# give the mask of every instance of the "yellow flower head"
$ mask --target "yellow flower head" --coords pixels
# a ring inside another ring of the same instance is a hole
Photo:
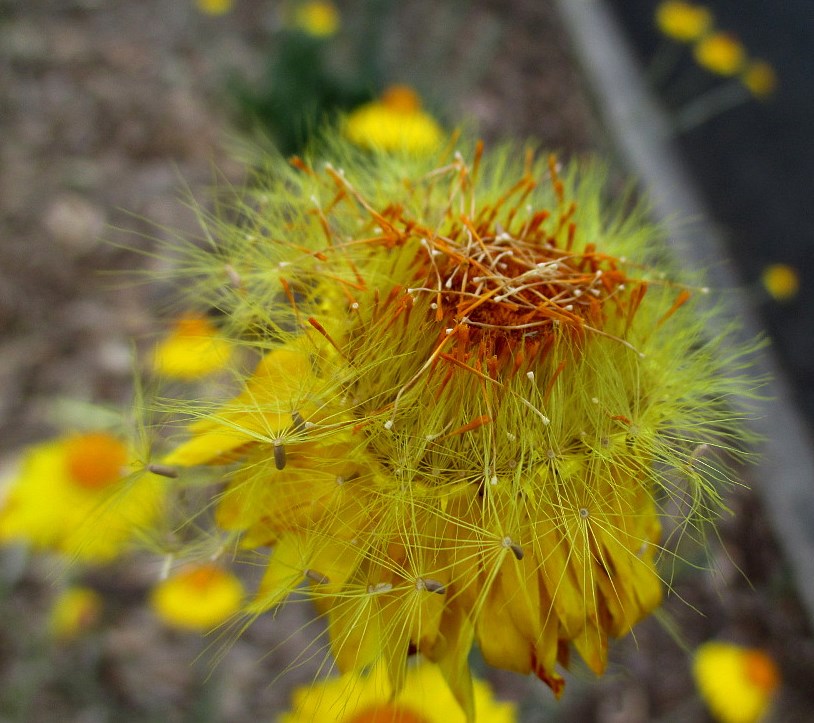
[[[318,38],[330,37],[338,31],[340,23],[340,13],[333,3],[320,0],[315,0],[298,4],[294,10],[293,25],[308,34]]]
[[[731,76],[738,74],[744,67],[746,60],[746,53],[742,44],[734,35],[724,32],[717,32],[703,38],[694,45],[693,53],[697,63],[706,69],[718,75]]]
[[[744,84],[753,96],[759,99],[764,99],[772,95],[776,88],[777,84],[777,76],[771,64],[762,60],[754,60],[749,62],[742,73],[741,78]]]
[[[80,586],[73,586],[63,591],[58,597],[52,606],[50,618],[50,629],[53,636],[60,640],[70,640],[78,637],[92,627],[98,619],[102,611],[103,601],[100,595],[95,591],[89,588]]]
[[[208,15],[217,16],[224,15],[231,11],[234,4],[234,0],[195,0],[197,8],[203,13]]]
[[[104,431],[70,436],[33,446],[26,451],[19,473],[10,482],[5,499],[0,506],[0,542],[25,541],[37,548],[62,552],[88,562],[110,560],[126,548],[136,533],[156,520],[163,494],[163,486],[159,478],[145,471],[136,472],[130,463],[130,452],[121,440]]]
[[[292,710],[278,717],[277,723],[311,723],[315,721],[331,721],[337,723],[465,723],[465,716],[449,689],[443,675],[436,665],[426,662],[408,666],[403,688],[394,695],[384,667],[378,665],[367,675],[348,673],[339,677],[326,679],[300,688],[294,692]],[[473,683],[476,716],[473,723],[513,723],[517,720],[514,703],[495,701],[488,683],[476,679]]]
[[[214,564],[191,565],[161,582],[152,591],[150,601],[153,611],[168,625],[185,630],[206,632],[226,621],[240,610],[243,602],[244,590],[241,581],[231,573]]]
[[[188,314],[176,319],[169,335],[155,347],[153,358],[153,368],[157,373],[166,377],[187,380],[198,379],[221,370],[229,363],[232,351],[230,343],[221,336],[213,324],[204,315]]]
[[[768,294],[776,301],[788,301],[796,297],[799,291],[800,283],[799,274],[796,268],[787,264],[779,263],[775,263],[765,267],[761,275],[761,281]]]
[[[683,42],[689,42],[698,39],[711,28],[713,20],[712,14],[707,7],[676,0],[668,0],[657,5],[655,18],[657,26],[662,33],[676,40]]]
[[[208,404],[184,441],[163,460],[179,467],[231,464],[225,486],[215,490],[215,519],[227,538],[259,556],[271,547],[266,573],[247,610],[259,616],[305,584],[327,624],[330,646],[341,672],[360,671],[381,662],[395,695],[405,686],[409,651],[435,662],[467,716],[474,710],[467,658],[474,644],[492,666],[537,675],[559,694],[564,683],[557,669],[574,649],[597,674],[606,667],[608,639],[624,635],[660,602],[663,586],[655,565],[662,544],[660,514],[675,500],[711,515],[726,469],[713,459],[697,462],[699,446],[728,450],[726,440],[741,437],[733,407],[750,385],[738,352],[721,352],[724,336],[707,337],[700,290],[659,265],[653,230],[639,216],[608,205],[602,172],[592,165],[567,168],[509,146],[487,155],[480,144],[442,158],[363,153],[338,139],[329,150],[342,165],[278,164],[259,195],[258,228],[268,229],[268,244],[239,228],[225,233],[210,278],[220,279],[224,262],[234,265],[247,284],[220,308],[245,325],[244,342],[263,354],[238,395],[217,409]],[[195,480],[195,470],[182,470],[178,481]],[[198,270],[206,258],[191,248]],[[692,519],[675,523],[691,530]]]
[[[413,154],[425,154],[437,149],[444,139],[444,132],[434,118],[421,109],[420,99],[413,89],[406,86],[397,85],[387,89],[379,100],[363,105],[352,112],[346,120],[345,133],[349,140],[360,147],[385,151]]]
[[[767,711],[780,684],[780,675],[774,660],[764,651],[722,642],[709,642],[702,645],[696,650],[693,663],[693,672],[699,692],[717,720],[723,723],[756,723],[761,720]]]

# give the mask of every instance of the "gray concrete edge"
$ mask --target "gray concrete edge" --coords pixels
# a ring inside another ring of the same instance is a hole
[[[743,315],[743,339],[753,339],[761,333],[753,305],[733,271],[720,262],[727,256],[723,240],[670,141],[669,125],[665,116],[646,89],[641,72],[613,15],[602,0],[556,0],[577,61],[581,66],[598,109],[599,119],[626,167],[637,178],[651,204],[654,217],[665,227],[679,262],[692,269],[707,269],[710,286],[727,289],[734,314]],[[757,356],[758,374],[765,374],[772,380],[761,390],[769,399],[761,404],[759,418],[750,421],[750,429],[762,439],[758,446],[759,460],[749,475],[793,573],[795,584],[810,621],[814,622],[814,448],[807,423],[794,404],[793,395],[770,348]]]

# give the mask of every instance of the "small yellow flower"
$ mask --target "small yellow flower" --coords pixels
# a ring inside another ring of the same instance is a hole
[[[201,12],[208,15],[217,16],[224,15],[231,11],[234,4],[234,0],[196,0],[196,6]]]
[[[0,506],[0,542],[25,541],[36,548],[62,552],[89,562],[103,562],[116,556],[128,545],[137,530],[153,522],[158,514],[163,494],[163,487],[159,478],[149,473],[131,475],[134,470],[130,465],[128,449],[122,441],[103,431],[65,437],[28,448],[17,477],[12,479],[5,499]]]
[[[220,336],[214,325],[204,316],[189,314],[181,317],[175,322],[169,335],[155,347],[153,358],[153,367],[156,372],[166,377],[187,380],[197,379],[221,370],[231,359],[232,347],[226,339]]]
[[[746,61],[746,53],[742,44],[734,35],[724,32],[717,32],[699,40],[694,47],[693,52],[697,63],[709,71],[722,76],[734,76],[742,70]]]
[[[300,5],[295,9],[293,21],[294,26],[306,33],[317,38],[330,37],[338,31],[340,23],[340,13],[333,3],[319,0],[314,0]]]
[[[761,281],[765,289],[772,298],[777,301],[787,301],[793,299],[798,294],[800,284],[799,275],[797,269],[787,264],[779,263],[768,265],[763,271],[761,277]]]
[[[753,60],[746,67],[741,76],[742,81],[752,95],[759,99],[765,99],[773,93],[777,84],[777,76],[771,64],[762,60]]]
[[[408,667],[404,688],[394,697],[384,666],[378,665],[367,675],[350,673],[299,688],[293,695],[293,710],[280,716],[277,723],[310,723],[314,721],[334,721],[338,723],[465,723],[465,716],[449,689],[439,668],[427,662]],[[495,701],[488,683],[477,678],[474,682],[476,722],[489,723],[512,723],[517,720],[514,703]]]
[[[696,40],[709,30],[713,21],[712,13],[707,7],[679,1],[668,0],[659,4],[656,10],[656,25],[662,33],[676,40],[687,42]]]
[[[355,110],[348,116],[345,128],[345,134],[350,141],[361,147],[390,152],[399,152],[411,154],[424,154],[436,149],[441,143],[444,137],[443,130],[433,117],[422,110],[419,96],[410,87],[397,85],[387,89],[380,99],[363,105]]]
[[[152,609],[166,624],[185,630],[206,632],[226,621],[240,610],[244,596],[244,589],[239,579],[229,572],[214,564],[202,564],[190,566],[164,580],[153,589],[150,600]]]
[[[53,636],[60,640],[70,640],[78,637],[93,626],[100,616],[103,605],[103,600],[97,592],[89,588],[81,586],[72,586],[61,593],[55,601],[51,609],[50,620],[50,630]]]
[[[774,661],[766,652],[722,642],[707,642],[696,650],[693,663],[693,672],[700,694],[717,720],[723,723],[755,723],[761,720],[767,711],[780,684],[780,674]]]

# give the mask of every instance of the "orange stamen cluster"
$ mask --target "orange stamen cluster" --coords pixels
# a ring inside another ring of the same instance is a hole
[[[121,479],[127,459],[127,450],[121,441],[105,433],[89,433],[70,439],[66,444],[65,456],[68,475],[77,486],[88,489],[100,489],[116,482]]]

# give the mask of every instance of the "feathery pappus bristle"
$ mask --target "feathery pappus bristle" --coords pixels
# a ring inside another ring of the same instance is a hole
[[[559,696],[571,649],[598,675],[606,667],[608,640],[625,634],[660,603],[665,586],[656,565],[664,546],[664,521],[684,535],[717,514],[728,459],[739,455],[746,437],[739,424],[752,389],[747,349],[732,349],[726,332],[708,332],[709,310],[699,278],[680,276],[665,258],[658,232],[627,202],[609,200],[604,171],[595,163],[578,163],[561,168],[556,159],[508,145],[488,153],[480,142],[432,157],[366,153],[333,138],[322,160],[274,161],[240,204],[242,223],[217,223],[211,249],[190,252],[179,268],[191,295],[220,311],[224,333],[257,355],[256,369],[236,371],[242,389],[232,399],[177,404],[175,411],[197,415],[182,439],[159,463],[179,471],[179,490],[196,478],[194,467],[224,465],[223,485],[211,488],[215,523],[229,543],[263,558],[266,572],[246,611],[259,616],[304,588],[326,621],[331,651],[340,671],[360,671],[383,664],[394,692],[402,687],[411,653],[435,662],[469,719],[474,714],[468,655],[476,644],[488,664],[540,677]]]

